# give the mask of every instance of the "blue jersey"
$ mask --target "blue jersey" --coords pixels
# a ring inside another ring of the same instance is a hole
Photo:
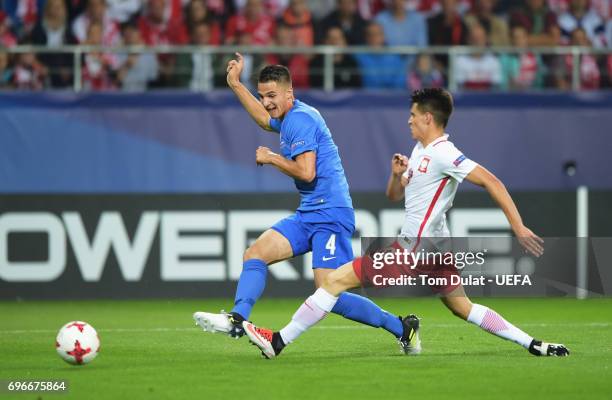
[[[316,109],[295,99],[293,106],[282,119],[270,119],[270,127],[275,131],[280,133],[280,149],[283,156],[288,159],[295,159],[298,155],[308,151],[314,151],[316,155],[316,178],[310,183],[295,179],[295,184],[301,195],[301,201],[298,210],[307,211],[336,207],[352,207],[352,200],[349,193],[349,189],[340,158],[337,147],[333,141],[331,134],[323,118]]]

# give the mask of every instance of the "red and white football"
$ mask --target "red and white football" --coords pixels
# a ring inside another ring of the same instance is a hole
[[[82,365],[91,362],[98,354],[100,347],[100,339],[95,329],[88,323],[81,321],[71,321],[63,326],[59,331],[56,340],[56,348],[57,352],[64,361],[74,365]]]

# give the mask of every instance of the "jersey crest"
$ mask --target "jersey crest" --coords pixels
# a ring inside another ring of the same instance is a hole
[[[431,160],[431,158],[427,156],[424,156],[421,161],[418,168],[418,171],[422,173],[426,173],[427,171],[427,169]]]

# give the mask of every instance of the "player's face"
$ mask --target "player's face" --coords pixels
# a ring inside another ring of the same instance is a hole
[[[424,138],[428,123],[427,113],[422,113],[418,108],[416,102],[411,108],[410,117],[408,121],[408,124],[412,134],[412,138],[418,141]]]
[[[261,103],[272,118],[282,118],[293,104],[293,96],[292,89],[289,85],[280,84],[274,81],[269,81],[271,82],[258,83],[258,92]]]

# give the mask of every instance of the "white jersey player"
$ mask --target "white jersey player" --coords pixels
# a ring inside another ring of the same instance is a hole
[[[401,184],[405,186],[404,193],[406,215],[401,231],[401,236],[410,238],[450,236],[446,221],[445,213],[452,205],[459,184],[478,164],[466,158],[448,139],[447,133],[425,146],[419,141],[415,146],[407,163],[408,167],[401,177]]]
[[[415,91],[412,96],[411,114],[408,122],[413,138],[418,142],[409,158],[401,153],[393,156],[386,194],[391,201],[405,199],[406,217],[401,236],[407,239],[426,237],[450,236],[444,214],[451,206],[459,183],[465,179],[484,188],[501,208],[517,238],[526,251],[538,257],[543,253],[542,240],[523,224],[520,214],[502,182],[483,167],[466,158],[448,139],[444,132],[453,109],[452,96],[446,90],[434,88]],[[341,292],[373,282],[371,257],[366,256],[357,258],[327,275],[319,289],[303,303],[294,315],[290,323],[278,332],[256,326],[249,322],[244,322],[243,326],[251,341],[258,346],[267,358],[275,357],[288,344],[295,340],[299,335],[325,317],[333,307]],[[540,356],[569,356],[569,350],[562,344],[546,343],[534,338],[512,324],[490,308],[470,301],[461,285],[448,282],[432,289],[440,295],[440,299],[453,314],[501,338],[512,341],[524,347],[532,354]],[[403,318],[404,334],[399,340],[402,351],[411,354],[417,354],[421,351],[418,333],[419,321],[414,315]],[[458,273],[453,267],[445,268],[434,265],[442,277]]]

